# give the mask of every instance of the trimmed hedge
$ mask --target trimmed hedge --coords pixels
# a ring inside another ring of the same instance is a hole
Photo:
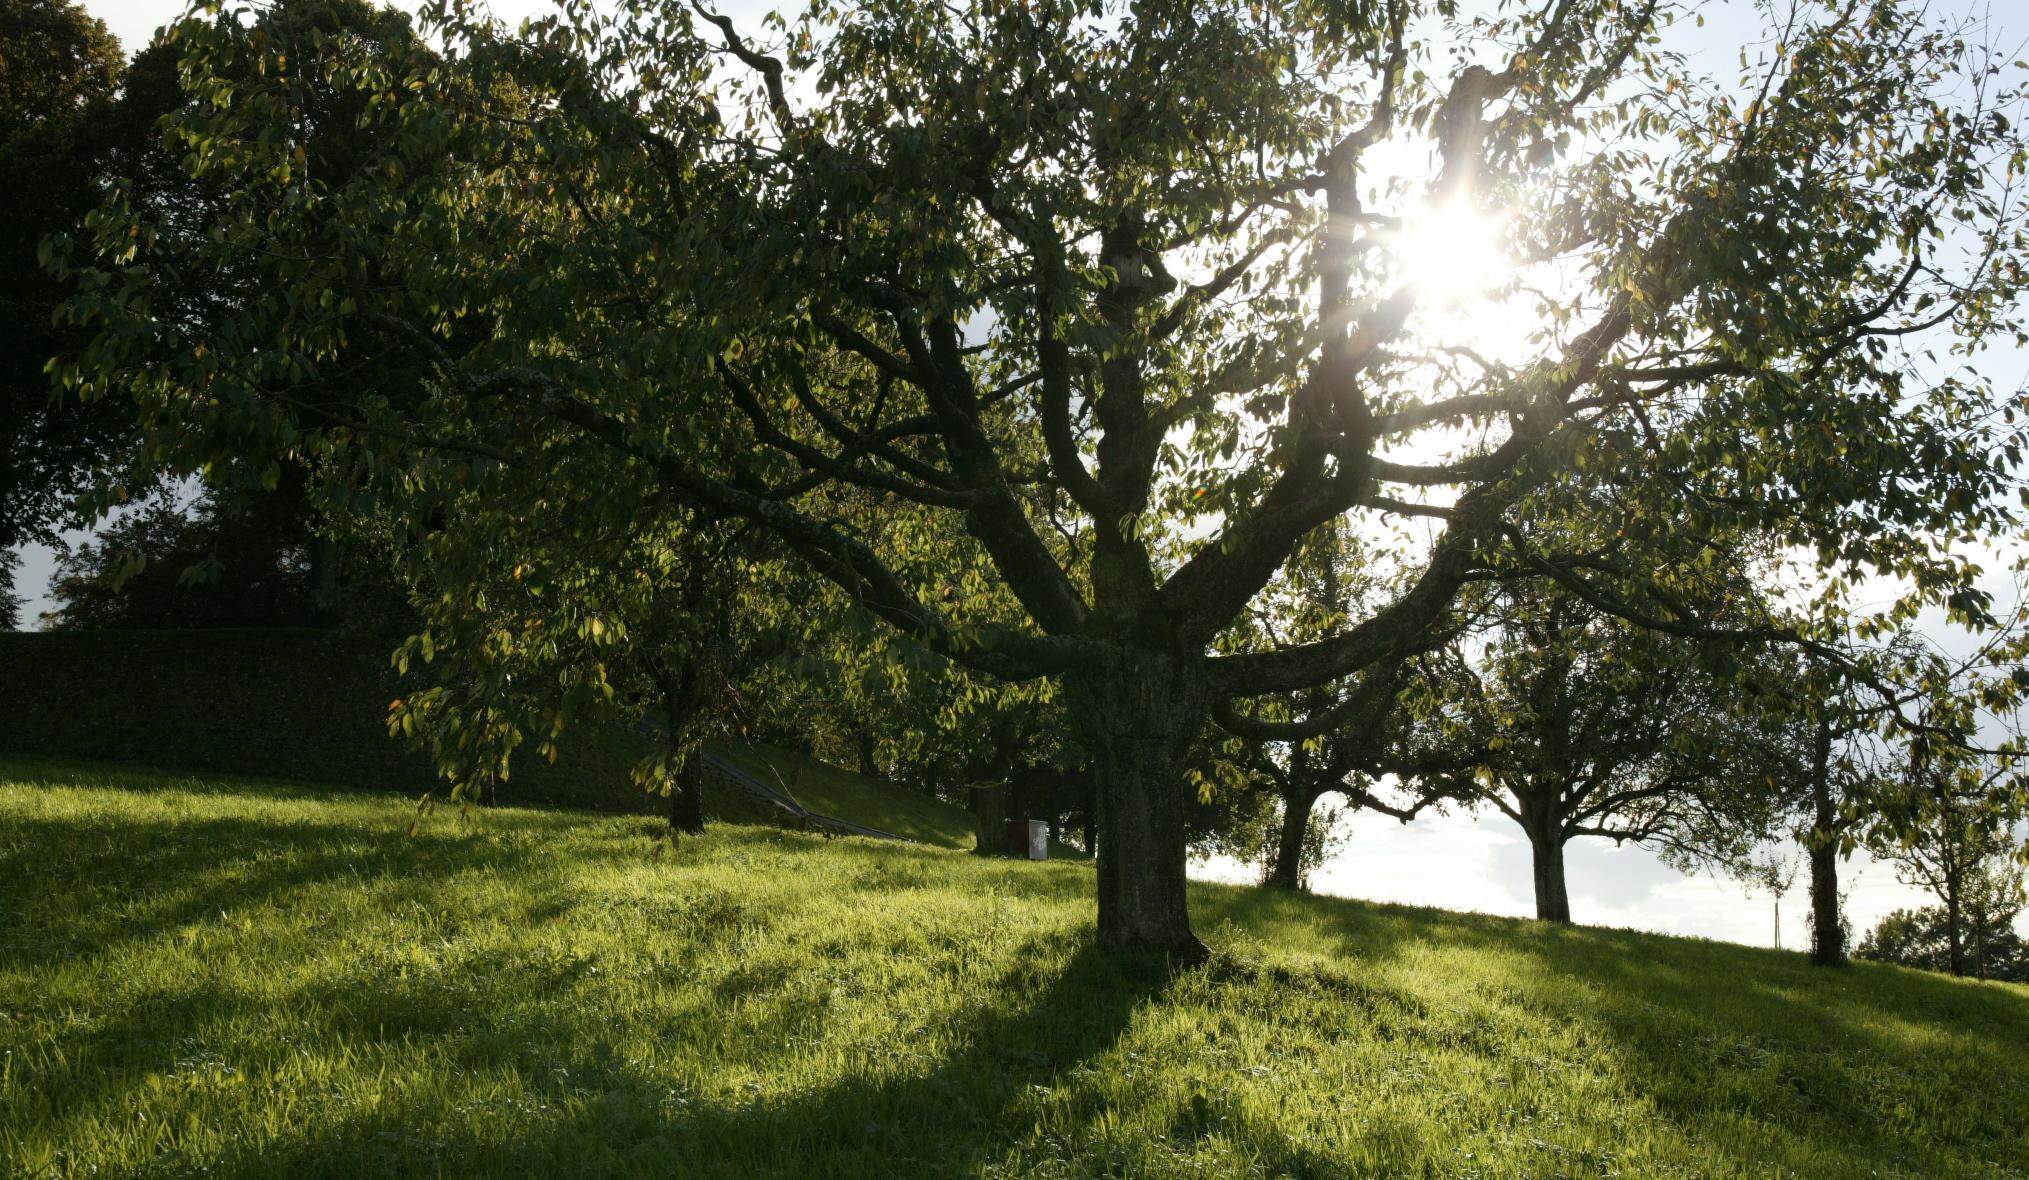
[[[0,752],[189,770],[275,777],[418,794],[439,785],[426,759],[387,737],[384,722],[388,702],[397,694],[384,651],[355,637],[309,629],[0,633]],[[532,756],[517,759],[502,802],[646,813],[660,808],[630,781],[629,769],[650,747],[646,739],[610,724],[580,730],[552,766]]]

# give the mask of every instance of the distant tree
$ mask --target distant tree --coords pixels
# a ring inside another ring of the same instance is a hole
[[[1215,706],[1214,717],[1227,736],[1219,752],[1228,769],[1211,777],[1224,781],[1200,790],[1261,796],[1231,805],[1233,835],[1241,842],[1219,849],[1262,864],[1264,886],[1297,890],[1326,852],[1326,842],[1312,828],[1312,811],[1329,796],[1347,811],[1371,810],[1406,823],[1436,801],[1459,794],[1449,775],[1470,769],[1471,763],[1435,747],[1431,734],[1419,729],[1403,698],[1405,685],[1430,677],[1421,649],[1435,648],[1458,630],[1457,622],[1431,627],[1418,643],[1404,643],[1399,659],[1358,678],[1255,699],[1245,712],[1228,705]],[[1370,612],[1403,590],[1387,576],[1371,541],[1333,520],[1308,535],[1258,601],[1247,626],[1227,636],[1229,647],[1273,650],[1309,642],[1333,633],[1350,616]],[[1377,782],[1387,775],[1412,785],[1384,798]]]
[[[1862,844],[1869,827],[1879,819],[1878,803],[1890,787],[1879,768],[1886,749],[1878,734],[1894,712],[1858,675],[1873,673],[1861,653],[1850,649],[1834,660],[1800,652],[1766,653],[1760,669],[1764,681],[1752,698],[1770,767],[1769,794],[1777,825],[1803,850],[1811,907],[1809,951],[1813,964],[1836,967],[1846,963],[1849,931],[1843,914],[1838,865]],[[1782,850],[1769,848],[1726,867],[1749,887],[1781,893],[1776,866],[1793,868]]]
[[[1772,899],[1773,948],[1782,949],[1780,906],[1794,882],[1800,867],[1798,861],[1786,850],[1765,850],[1761,854],[1744,857],[1726,865],[1740,881],[1754,891],[1767,893]]]
[[[1780,764],[1762,715],[1749,704],[1757,684],[1739,671],[1736,654],[1644,628],[1602,612],[1553,583],[1490,584],[1481,614],[1491,629],[1453,647],[1443,675],[1431,681],[1447,747],[1477,769],[1462,777],[1470,801],[1492,807],[1521,827],[1530,840],[1537,917],[1553,921],[1572,920],[1564,869],[1564,847],[1575,837],[1597,837],[1651,845],[1671,859],[1722,864],[1737,861],[1763,839],[1775,812]],[[1714,604],[1704,608],[1717,618],[1737,608]]]
[[[1849,685],[1842,690],[1836,679],[1828,685],[1826,667],[1815,665],[1796,683],[1814,715],[1804,720],[1808,749],[1798,777],[1807,796],[1807,810],[1795,828],[1809,862],[1809,886],[1812,915],[1810,953],[1813,964],[1837,967],[1846,962],[1849,928],[1842,910],[1838,864],[1858,846],[1867,820],[1866,800],[1878,798],[1883,784],[1864,741],[1877,725],[1876,711],[1857,700]]]
[[[1420,731],[1399,698],[1400,679],[1367,678],[1360,686],[1368,698],[1345,713],[1346,723],[1318,738],[1299,741],[1237,743],[1239,761],[1273,804],[1274,829],[1260,844],[1264,886],[1301,890],[1310,870],[1322,861],[1327,846],[1313,830],[1312,817],[1321,800],[1333,800],[1339,809],[1334,820],[1370,811],[1407,823],[1432,806],[1477,798],[1470,782],[1472,763]],[[1404,678],[1420,673],[1419,660],[1404,669]]]
[[[1945,973],[1953,973],[1952,922],[1944,906],[1931,906],[1893,911],[1864,936],[1854,952],[1858,958]],[[1991,901],[1965,916],[1960,939],[1971,951],[1961,950],[1962,957],[1971,959],[1971,973],[1981,978],[2029,983],[2029,945],[2015,929],[2014,921],[2024,907],[2019,871],[2014,876],[2012,893],[1998,888]],[[1999,877],[1994,884],[2006,887],[2006,877]]]
[[[201,232],[170,232],[117,197],[70,256],[93,345],[63,368],[77,393],[131,399],[160,462],[184,470],[266,448],[311,455],[376,499],[465,479],[474,493],[557,522],[611,497],[753,520],[889,627],[991,677],[1055,681],[1100,789],[1099,937],[1106,947],[1200,955],[1186,900],[1185,770],[1213,707],[1361,677],[1421,644],[1490,561],[1527,565],[1643,622],[1695,636],[1716,627],[1650,590],[1646,569],[1563,549],[1537,525],[1536,489],[1574,471],[1640,488],[1636,524],[1693,535],[1762,526],[1853,578],[1871,569],[1908,577],[1916,598],[1978,613],[1977,573],[1946,539],[2009,526],[2007,483],[2022,441],[1987,381],[1966,368],[1928,381],[1892,343],[1943,325],[1976,343],[2014,332],[2023,210],[2002,198],[2024,139],[1984,55],[1911,4],[1804,9],[1745,88],[1706,84],[1664,42],[1668,7],[1588,0],[1486,16],[1442,2],[818,3],[772,53],[709,12],[626,0],[573,6],[511,34],[462,3],[431,10],[454,60],[323,42],[325,70],[300,68],[307,45],[203,7],[179,28],[196,107],[174,125],[180,151],[230,202]],[[1399,594],[1313,641],[1277,650],[1216,648],[1306,535],[1345,514],[1398,523]],[[1022,609],[1015,623],[924,592],[907,537],[871,543],[835,521],[826,497],[841,486],[950,520]],[[1492,276],[1542,330],[1511,358],[1485,354],[1479,317],[1424,296],[1408,230],[1430,220],[1436,233],[1499,225],[1456,270]],[[305,167],[300,114],[323,85],[383,136],[362,168]],[[354,350],[399,340],[432,353],[426,396],[361,398],[343,378]],[[231,318],[190,332],[155,303],[156,274],[249,273]],[[1391,179],[1372,150],[1386,140],[1421,148],[1422,174]]]
[[[1840,890],[1839,864],[1858,848],[1892,828],[1892,817],[1909,814],[1907,807],[1890,807],[1904,792],[1894,764],[1898,744],[1916,735],[1900,725],[1899,709],[1921,696],[1898,682],[1936,677],[1939,688],[1952,679],[1906,630],[1875,649],[1846,662],[1800,656],[1789,662],[1788,691],[1765,695],[1761,701],[1775,728],[1787,727],[1787,759],[1793,768],[1781,785],[1788,791],[1791,833],[1806,852],[1812,911],[1810,957],[1817,966],[1837,967],[1846,964],[1850,934]]]
[[[145,629],[303,625],[315,621],[306,551],[299,538],[290,537],[286,519],[240,514],[208,497],[187,509],[163,497],[133,507],[89,540],[59,555],[49,593],[55,604],[48,625],[57,630]]]
[[[1996,806],[1997,798],[2020,799],[2014,790],[2000,796],[1994,789],[1999,782],[2019,782],[2020,771],[2013,757],[1941,757],[1919,745],[1910,755],[1908,805],[1917,809],[1914,820],[1877,831],[1872,842],[1876,856],[1892,862],[1904,883],[1924,888],[1939,900],[1943,916],[1947,970],[1956,975],[1984,974],[1986,955],[1983,945],[1997,921],[2009,922],[2024,906],[2022,869],[2014,860],[2023,845],[2013,829],[2021,812]]]
[[[25,600],[15,587],[21,560],[18,552],[7,549],[0,549],[0,630],[14,630],[19,626],[21,609]]]
[[[705,830],[701,746],[715,738],[745,733],[762,710],[748,698],[770,665],[796,649],[803,621],[783,606],[800,596],[767,580],[799,573],[772,552],[772,538],[740,522],[696,517],[673,529],[653,513],[628,521],[586,520],[588,532],[619,527],[629,539],[624,562],[587,560],[586,534],[539,529],[477,498],[441,505],[435,520],[485,518],[496,542],[484,551],[444,547],[438,530],[386,521],[386,559],[403,577],[418,611],[418,629],[397,647],[393,660],[408,689],[388,710],[389,732],[427,750],[454,798],[492,802],[509,783],[518,754],[554,761],[567,753],[578,729],[593,721],[638,720],[660,731],[663,747],[637,764],[633,777],[646,791],[668,797],[670,839]]]

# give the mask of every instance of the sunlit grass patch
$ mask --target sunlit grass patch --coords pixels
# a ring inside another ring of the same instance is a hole
[[[653,820],[497,809],[465,823],[443,810],[408,837],[411,810],[384,796],[309,793],[271,784],[0,766],[0,1175],[1128,1175],[2015,1176],[2029,1163],[2029,991],[1869,966],[1827,975],[1790,956],[1717,944],[1205,886],[1195,896],[1200,925],[1221,954],[1199,971],[1112,961],[1090,950],[1090,867],[981,860],[943,850],[725,825],[656,858]]]

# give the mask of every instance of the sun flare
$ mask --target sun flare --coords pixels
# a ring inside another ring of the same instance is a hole
[[[1399,275],[1416,289],[1420,301],[1428,307],[1450,310],[1489,297],[1511,277],[1513,269],[1505,248],[1505,219],[1458,205],[1437,206],[1408,221],[1391,246]]]
[[[1518,270],[1509,251],[1507,218],[1456,204],[1434,206],[1408,219],[1388,243],[1392,277],[1415,291],[1419,326],[1431,339],[1469,345],[1482,355],[1517,361],[1528,351],[1540,322],[1533,300],[1513,287]]]

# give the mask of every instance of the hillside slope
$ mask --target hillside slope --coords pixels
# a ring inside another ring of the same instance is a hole
[[[971,849],[975,840],[972,816],[966,811],[884,779],[855,773],[778,747],[746,742],[715,742],[714,748],[742,769],[798,800],[810,811],[899,835],[918,842],[951,849]]]
[[[1092,952],[1089,866],[980,860],[923,847],[726,826],[657,857],[652,819],[501,809],[464,824],[441,812],[408,837],[411,810],[388,798],[262,784],[0,766],[0,1175],[1092,1176],[2024,1176],[2029,1162],[2029,990],[1873,966],[1814,973],[1794,955],[1682,940],[1194,885],[1199,927],[1222,953],[1209,969],[1173,973]]]

